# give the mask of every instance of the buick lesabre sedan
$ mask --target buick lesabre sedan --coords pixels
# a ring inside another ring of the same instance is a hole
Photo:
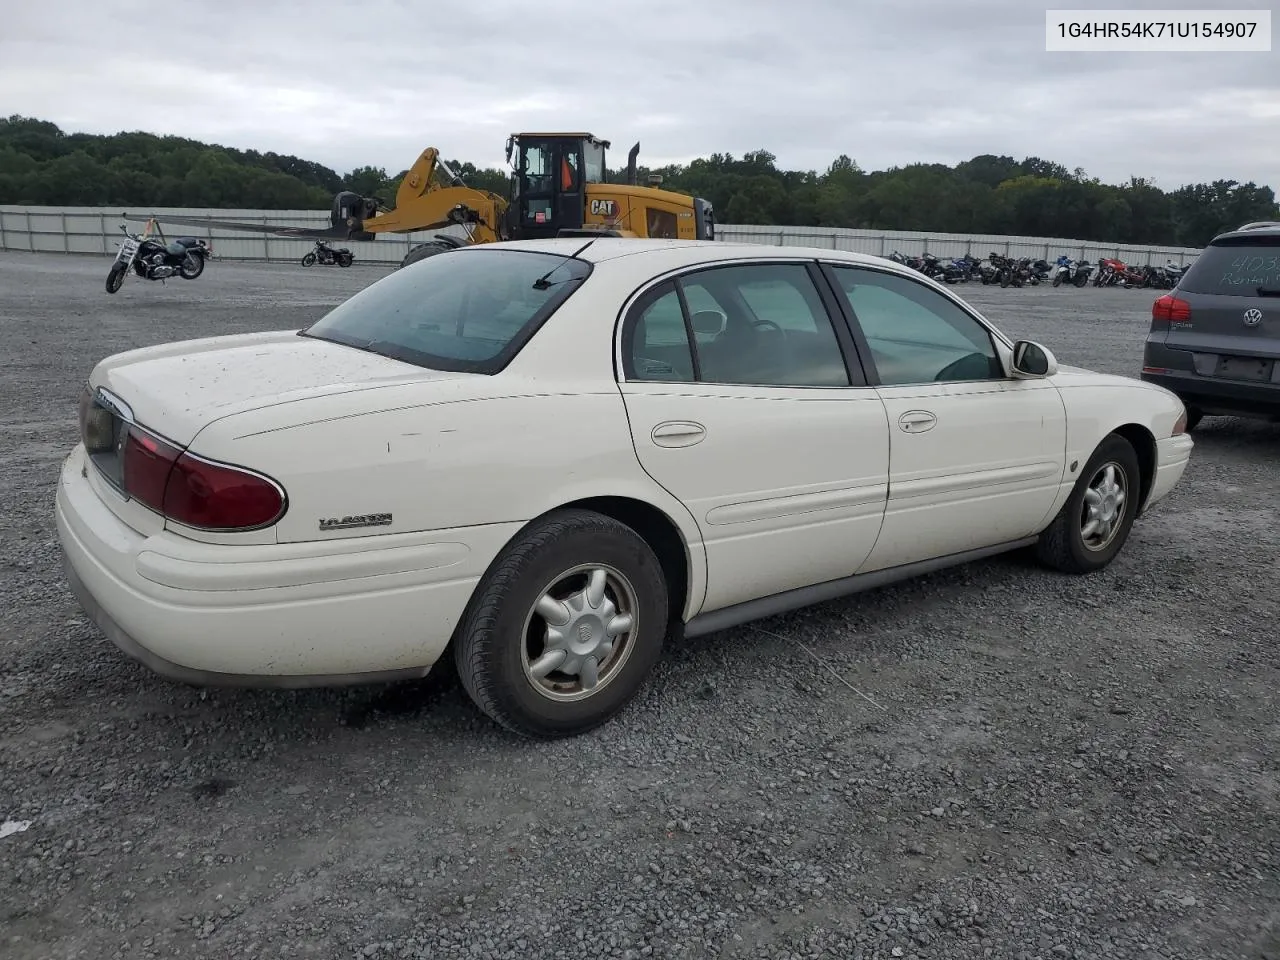
[[[1083,575],[1111,563],[1140,515],[1178,483],[1192,450],[1183,403],[1155,384],[1062,366],[1042,344],[1010,340],[945,287],[886,259],[836,251],[698,242],[578,237],[477,246],[433,257],[377,281],[304,329],[196,340],[135,350],[104,359],[92,371],[80,403],[80,439],[62,469],[55,510],[70,585],[91,618],[119,648],[164,676],[199,685],[331,685],[419,676],[447,656],[477,705],[504,727],[536,738],[578,734],[612,718],[640,689],[669,637],[701,634],[999,552],[1029,547],[1050,569]]]

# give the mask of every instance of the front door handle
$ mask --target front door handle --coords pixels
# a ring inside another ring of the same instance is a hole
[[[927,431],[936,425],[937,420],[936,415],[928,411],[920,410],[911,410],[902,414],[898,421],[901,429],[905,432],[916,433]]]
[[[651,439],[656,445],[666,447],[681,447],[690,446],[699,442],[706,437],[706,428],[699,423],[688,421],[666,421],[655,426],[651,433]]]

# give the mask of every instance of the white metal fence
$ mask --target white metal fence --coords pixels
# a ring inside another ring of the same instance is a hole
[[[789,246],[813,246],[886,256],[897,250],[910,256],[928,252],[943,257],[971,255],[981,259],[993,252],[1016,257],[1042,257],[1052,262],[1061,254],[1096,261],[1102,257],[1116,257],[1130,264],[1163,264],[1168,258],[1183,264],[1198,255],[1198,249],[1163,246],[1108,244],[1073,239],[781,226],[735,225],[718,225],[719,240]],[[141,229],[141,222],[123,220],[117,208],[77,207],[0,206],[0,250],[35,251],[114,256],[122,222],[132,230]],[[329,213],[315,210],[293,211],[231,210],[185,208],[140,208],[127,211],[137,215],[155,215],[167,236],[189,235],[210,239],[219,260],[297,261],[312,247],[313,241],[165,223],[165,216],[208,217],[259,225],[329,227]],[[351,248],[358,262],[397,263],[411,245],[441,233],[463,235],[459,227],[443,230],[384,237],[375,241],[342,243]]]

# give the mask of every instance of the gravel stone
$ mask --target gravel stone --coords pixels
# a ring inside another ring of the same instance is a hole
[[[300,691],[197,690],[159,679],[118,652],[82,616],[62,579],[52,512],[58,465],[75,440],[77,392],[94,361],[116,351],[179,338],[301,326],[389,270],[360,264],[348,270],[213,261],[197,282],[129,283],[113,298],[102,289],[108,258],[0,252],[0,570],[0,821],[30,824],[0,838],[0,956],[13,960],[157,957],[614,958],[1075,958],[1203,960],[1280,957],[1280,834],[1275,830],[1280,661],[1274,630],[1280,606],[1280,426],[1240,420],[1206,419],[1181,489],[1140,522],[1115,565],[1093,578],[1056,577],[1021,557],[1002,557],[669,647],[652,683],[613,724],[567,743],[516,741],[485,721],[447,674],[393,687]],[[1017,290],[971,284],[957,289],[1012,334],[1042,340],[1063,362],[1136,376],[1153,292],[1039,287]],[[851,695],[828,667],[886,709]]]

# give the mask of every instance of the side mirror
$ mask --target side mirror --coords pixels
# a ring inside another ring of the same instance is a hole
[[[691,325],[695,334],[717,335],[721,333],[725,326],[727,318],[724,314],[717,310],[701,310],[693,313],[690,318]]]
[[[1052,376],[1057,373],[1058,366],[1054,355],[1045,347],[1033,341],[1021,340],[1014,343],[1012,361],[1013,374],[1015,378],[1026,379],[1042,378]]]

